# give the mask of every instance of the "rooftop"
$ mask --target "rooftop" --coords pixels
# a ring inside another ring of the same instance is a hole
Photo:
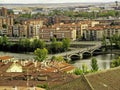
[[[118,68],[113,68],[108,70],[100,71],[95,73],[91,73],[86,75],[83,75],[76,79],[72,81],[56,86],[50,89],[51,90],[109,90],[107,89],[112,90],[120,90],[120,86],[117,84],[120,83],[120,76],[119,78],[120,74],[120,67],[116,67]]]

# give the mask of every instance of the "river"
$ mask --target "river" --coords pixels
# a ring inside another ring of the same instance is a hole
[[[92,57],[87,59],[78,60],[77,59],[73,65],[79,68],[82,68],[82,64],[86,64],[88,67],[88,69],[91,69],[91,62],[92,58],[95,57],[97,59],[97,63],[99,68],[99,70],[108,69],[110,68],[110,62],[114,59],[116,59],[120,56],[113,54],[103,54],[105,55],[100,55],[94,56]]]
[[[105,69],[109,69],[110,67],[110,62],[114,59],[118,58],[118,55],[112,54],[106,54],[102,55],[94,56],[97,60],[98,64],[100,70]],[[16,58],[21,59],[29,59],[29,60],[33,59],[34,55],[30,54],[24,54],[16,53],[4,52],[0,52],[0,56],[6,55],[13,56]],[[91,66],[91,62],[92,56],[91,58],[79,60],[76,60],[74,64],[72,64],[76,67],[81,68],[82,66],[82,64],[86,64],[87,65],[90,70],[91,68],[90,64]]]

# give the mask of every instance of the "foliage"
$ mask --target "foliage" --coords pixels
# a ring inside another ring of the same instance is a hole
[[[106,37],[104,34],[102,40],[102,45],[106,47],[107,46]]]
[[[8,43],[8,39],[6,35],[5,34],[2,38],[2,44],[5,45]]]
[[[83,70],[82,70],[78,68],[76,68],[74,72],[76,75],[82,75],[83,74]]]
[[[59,62],[65,61],[64,60],[63,56],[58,56],[54,58],[56,59],[55,60]]]
[[[70,39],[66,38],[62,40],[63,46],[62,47],[64,51],[67,51],[69,49],[70,45]]]
[[[25,38],[26,39],[20,39],[18,43],[19,45],[20,50],[21,48],[21,51],[29,51],[30,47],[30,43],[31,43],[29,39]]]
[[[87,73],[88,68],[86,64],[82,64],[82,69],[83,73]]]
[[[82,64],[82,69],[78,68],[76,68],[74,72],[76,75],[80,75],[90,73],[92,71],[88,70],[88,68],[86,64]]]
[[[30,14],[21,14],[20,17],[28,18],[32,18],[32,15]]]
[[[56,53],[66,51],[69,49],[70,45],[70,40],[66,38],[61,41],[57,41],[55,37],[54,39],[53,37],[52,42],[50,46],[50,49],[49,49],[51,53]]]
[[[33,49],[34,50],[37,48],[45,48],[45,42],[41,40],[37,39],[34,39],[32,42],[31,46]]]
[[[52,56],[51,61],[54,61],[56,58],[56,56]]]
[[[114,60],[112,60],[111,65],[112,68],[120,66],[120,56],[118,59]]]
[[[48,89],[48,84],[39,85],[41,84],[37,85],[37,87],[44,88],[44,89]]]
[[[48,54],[48,50],[45,48],[42,49],[38,48],[34,51],[35,56],[36,55],[35,59],[41,62],[46,59]]]
[[[91,69],[94,73],[94,71],[98,71],[99,68],[97,62],[96,58],[92,58],[91,65],[92,69]]]

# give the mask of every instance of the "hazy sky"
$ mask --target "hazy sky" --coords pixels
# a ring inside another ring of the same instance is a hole
[[[72,2],[85,2],[89,3],[90,1],[90,3],[93,2],[111,2],[112,1],[112,2],[116,1],[116,0],[4,0],[0,0],[0,3],[59,3]],[[117,0],[117,1],[120,1],[120,0]]]

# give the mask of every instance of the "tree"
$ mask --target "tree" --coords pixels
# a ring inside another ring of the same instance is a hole
[[[46,59],[48,54],[48,50],[45,48],[42,49],[38,48],[34,51],[35,56],[36,55],[35,59],[41,62]]]
[[[30,43],[31,43],[29,39],[25,38],[26,39],[20,39],[18,45],[19,43],[19,47],[21,48],[21,51],[29,51],[30,47]]]
[[[2,44],[5,45],[8,43],[8,38],[5,34],[2,38]]]
[[[103,35],[102,41],[102,45],[106,48],[104,49],[107,49],[107,46],[106,37],[107,36]]]
[[[76,68],[74,72],[76,75],[82,75],[83,74],[83,70],[82,70],[78,68]]]
[[[110,36],[109,42],[110,42],[111,51],[112,53],[113,41],[112,36],[111,38]]]
[[[82,69],[83,73],[87,73],[87,70],[88,68],[86,64],[82,64]]]
[[[58,62],[63,62],[64,60],[63,56],[57,56],[56,58],[55,56],[55,60]]]
[[[56,53],[61,52],[62,46],[63,45],[62,42],[55,41],[51,43],[50,50],[53,52],[51,53]]]
[[[41,48],[45,48],[45,42],[41,40],[37,39],[34,39],[31,46],[32,46],[33,49],[39,48],[43,49]]]
[[[120,66],[120,56],[118,59],[114,60],[112,60],[111,65],[112,68]]]
[[[93,73],[94,71],[98,71],[99,67],[98,69],[98,66],[96,58],[92,58],[91,66],[92,68]]]
[[[70,45],[70,39],[66,38],[62,40],[63,46],[62,47],[64,51],[67,51],[69,49]]]
[[[0,37],[0,45],[2,45],[3,40],[1,36]]]

